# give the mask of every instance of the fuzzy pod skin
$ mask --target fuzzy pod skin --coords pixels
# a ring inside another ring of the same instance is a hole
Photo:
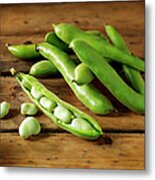
[[[32,65],[32,67],[30,69],[29,74],[30,74],[36,77],[50,77],[55,76],[59,74],[59,72],[53,63],[47,60],[44,60],[40,61]]]
[[[113,112],[114,108],[110,101],[97,90],[91,83],[80,86],[75,83],[72,82],[74,78],[74,71],[76,67],[76,65],[70,58],[66,53],[55,47],[47,43],[42,43],[37,45],[37,49],[41,55],[53,62],[53,64],[57,67],[59,71],[63,76],[66,81],[73,91],[74,93],[77,97],[88,109],[97,114],[109,114],[112,110]]]
[[[114,97],[124,105],[133,111],[141,113],[144,113],[144,95],[139,94],[129,87],[117,73],[106,61],[96,50],[89,45],[83,41],[76,39],[71,42],[70,46],[74,51],[83,63],[85,63],[96,76],[107,88],[113,95]],[[96,59],[93,62],[92,59]]]
[[[0,119],[4,118],[9,112],[10,108],[10,104],[5,101],[4,100],[1,104],[0,102]]]
[[[29,44],[13,45],[7,45],[9,44],[6,45],[9,51],[16,57],[20,59],[26,60],[30,60],[35,59],[33,60],[39,59],[41,58],[40,54],[37,52],[36,52],[35,48],[35,44]]]
[[[122,65],[124,66],[122,67],[125,75],[129,81],[132,87],[139,93],[144,94],[144,81],[139,71],[130,67],[126,65]],[[117,47],[123,50],[123,51],[129,53],[127,54],[131,54],[130,50],[128,48],[126,43],[121,35],[114,27],[110,25],[106,25],[105,28],[107,34],[113,44]]]
[[[80,64],[75,68],[74,73],[74,78],[73,82],[77,83],[78,85],[82,85],[90,83],[95,78],[93,74],[89,68],[83,63]]]
[[[35,115],[38,111],[37,107],[33,104],[31,103],[22,103],[21,106],[21,114],[24,115]]]
[[[129,54],[112,45],[105,40],[99,37],[92,36],[78,28],[70,24],[65,23],[61,23],[57,25],[54,25],[54,30],[57,36],[62,40],[68,44],[70,44],[72,40],[77,39],[79,39],[87,43],[99,52],[102,56],[102,57],[111,59],[112,60],[120,62],[120,63],[128,65],[132,67],[141,71],[144,71],[144,61],[137,57]]]
[[[22,138],[26,139],[33,135],[38,135],[40,133],[41,127],[37,119],[33,117],[29,117],[25,118],[23,122],[20,124],[19,129],[19,134]]]
[[[97,121],[90,116],[85,113],[81,111],[75,107],[67,103],[62,100],[57,96],[53,93],[44,87],[37,79],[30,75],[22,73],[17,73],[16,75],[13,73],[11,73],[15,75],[17,80],[25,93],[27,94],[34,104],[36,104],[40,110],[56,124],[60,127],[79,137],[81,137],[85,139],[93,140],[98,138],[99,136],[103,134],[102,130],[100,126]],[[75,117],[82,118],[84,122],[86,120],[92,128],[93,129],[88,130],[78,129],[73,126],[70,124],[65,123],[59,119],[54,116],[54,114],[43,107],[41,105],[39,102],[40,101],[36,99],[31,95],[31,91],[32,87],[36,87],[36,89],[39,89],[41,94],[42,94],[42,97],[45,97],[52,101],[56,102],[58,104],[63,106],[67,109],[74,114]],[[29,83],[29,85],[30,89],[29,89],[22,84],[23,80]]]

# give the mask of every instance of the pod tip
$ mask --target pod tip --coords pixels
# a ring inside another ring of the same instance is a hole
[[[5,46],[8,47],[12,45],[10,43],[6,43]]]
[[[14,76],[18,73],[17,72],[15,69],[16,68],[11,68],[10,71],[13,76]]]
[[[56,25],[56,23],[55,25],[53,22],[52,26],[55,30]]]

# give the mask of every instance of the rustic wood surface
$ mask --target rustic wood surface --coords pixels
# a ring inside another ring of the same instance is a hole
[[[81,139],[78,138],[66,133],[42,133],[37,137],[33,137],[29,140],[25,140],[21,139],[17,133],[2,133],[1,136],[1,143],[2,147],[1,154],[2,156],[1,165],[6,166],[13,166],[38,167],[49,167],[72,168],[92,168],[115,169],[141,169],[144,165],[144,153],[143,149],[144,139],[144,135],[136,133],[137,134],[119,133],[107,133],[113,140],[113,145],[101,144],[97,141],[92,142]]]
[[[144,169],[144,136],[145,132],[144,121],[144,116],[132,112],[117,102],[101,84],[97,81],[93,82],[104,94],[108,96],[117,108],[119,112],[104,116],[98,116],[91,112],[79,102],[61,76],[53,78],[43,79],[39,79],[47,88],[51,90],[64,100],[72,104],[91,115],[100,123],[103,130],[112,140],[112,145],[102,140],[91,141],[87,141],[76,137],[59,128],[40,112],[37,115],[42,127],[42,131],[40,135],[36,137],[32,137],[28,140],[23,140],[18,134],[18,128],[24,117],[19,112],[20,103],[30,101],[27,96],[21,89],[15,79],[10,76],[9,69],[12,67],[27,73],[34,62],[21,61],[10,54],[5,46],[6,43],[19,44],[29,40],[36,43],[43,41],[46,33],[52,30],[51,23],[68,22],[76,25],[86,30],[92,30],[97,29],[104,33],[103,25],[106,23],[114,25],[119,30],[126,40],[129,47],[134,54],[144,59],[144,1],[136,2],[117,2],[79,3],[28,4],[4,5],[0,6],[1,19],[0,38],[0,51],[1,87],[1,91],[0,101],[7,100],[11,105],[11,113],[4,119],[0,120],[0,166],[46,167],[75,168],[90,168],[113,169]]]

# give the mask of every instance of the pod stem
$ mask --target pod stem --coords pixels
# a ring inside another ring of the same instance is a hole
[[[19,72],[20,71],[16,71],[15,68],[11,68],[10,71],[12,75],[12,76],[16,76],[17,77],[20,79],[22,78]]]
[[[54,29],[56,26],[56,24],[53,23],[52,26]]]
[[[12,45],[9,43],[7,43],[5,45],[7,48]]]
[[[17,72],[15,69],[16,68],[11,68],[10,71],[12,75],[12,76],[16,76]]]

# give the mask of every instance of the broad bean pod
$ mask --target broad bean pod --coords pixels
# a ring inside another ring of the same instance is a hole
[[[10,52],[15,56],[20,59],[26,60],[30,60],[35,59],[33,60],[40,59],[41,57],[41,55],[37,52],[36,52],[35,48],[35,44],[28,44],[14,45],[6,44],[7,47]]]
[[[55,76],[59,74],[59,72],[53,63],[47,60],[43,60],[41,61],[40,61],[32,65],[30,69],[29,74],[30,74],[36,77],[48,77]]]
[[[74,78],[74,71],[76,67],[76,65],[66,53],[55,47],[50,44],[46,43],[39,43],[41,44],[37,44],[36,48],[42,56],[46,57],[45,58],[50,60],[57,68],[73,91],[74,93],[81,102],[90,110],[98,114],[107,114],[111,112],[114,108],[110,101],[97,90],[91,83],[80,86],[75,83],[72,82]]]
[[[101,135],[103,134],[102,130],[100,126],[97,121],[90,116],[71,105],[65,102],[53,93],[44,87],[37,79],[30,75],[22,73],[16,73],[14,69],[11,69],[11,73],[16,76],[16,78],[20,85],[24,91],[29,97],[47,117],[48,117],[56,124],[60,127],[79,137],[92,140],[97,138]],[[39,91],[41,95],[40,98],[38,98],[34,97],[34,89],[32,94],[32,88],[35,87],[36,92]],[[47,109],[47,105],[48,103],[49,105],[49,101],[55,104],[53,107],[52,111]],[[42,98],[47,98],[48,100],[46,105],[46,101],[45,100],[43,105],[40,102]]]
[[[144,111],[144,95],[139,94],[129,87],[117,73],[106,61],[97,51],[88,44],[86,42],[76,39],[71,42],[70,46],[74,51],[82,62],[85,63],[96,76],[107,88],[115,97],[115,98],[127,107],[133,111],[143,113]],[[96,59],[93,62],[92,59]]]
[[[77,83],[78,85],[82,85],[90,83],[95,78],[92,72],[84,63],[81,63],[75,68],[74,73],[74,78],[73,82]]]
[[[103,40],[102,38],[89,35],[90,34],[86,33],[80,29],[70,24],[64,23],[60,23],[62,24],[54,25],[54,30],[57,36],[66,43],[69,44],[70,44],[72,40],[77,39],[81,39],[81,40],[86,42],[87,43],[99,52],[104,58],[108,58],[112,60],[117,61],[123,64],[125,64],[141,71],[144,71],[144,61],[137,57],[127,53],[114,46],[107,42],[107,40]]]
[[[126,65],[123,65],[122,68],[124,72],[125,75],[129,81],[132,87],[139,93],[144,94],[144,81],[139,71]],[[110,25],[106,25],[105,28],[106,32],[108,35],[108,36],[113,44],[117,47],[123,50],[123,51],[128,53],[131,54],[131,53],[126,43],[121,35],[114,27]]]

